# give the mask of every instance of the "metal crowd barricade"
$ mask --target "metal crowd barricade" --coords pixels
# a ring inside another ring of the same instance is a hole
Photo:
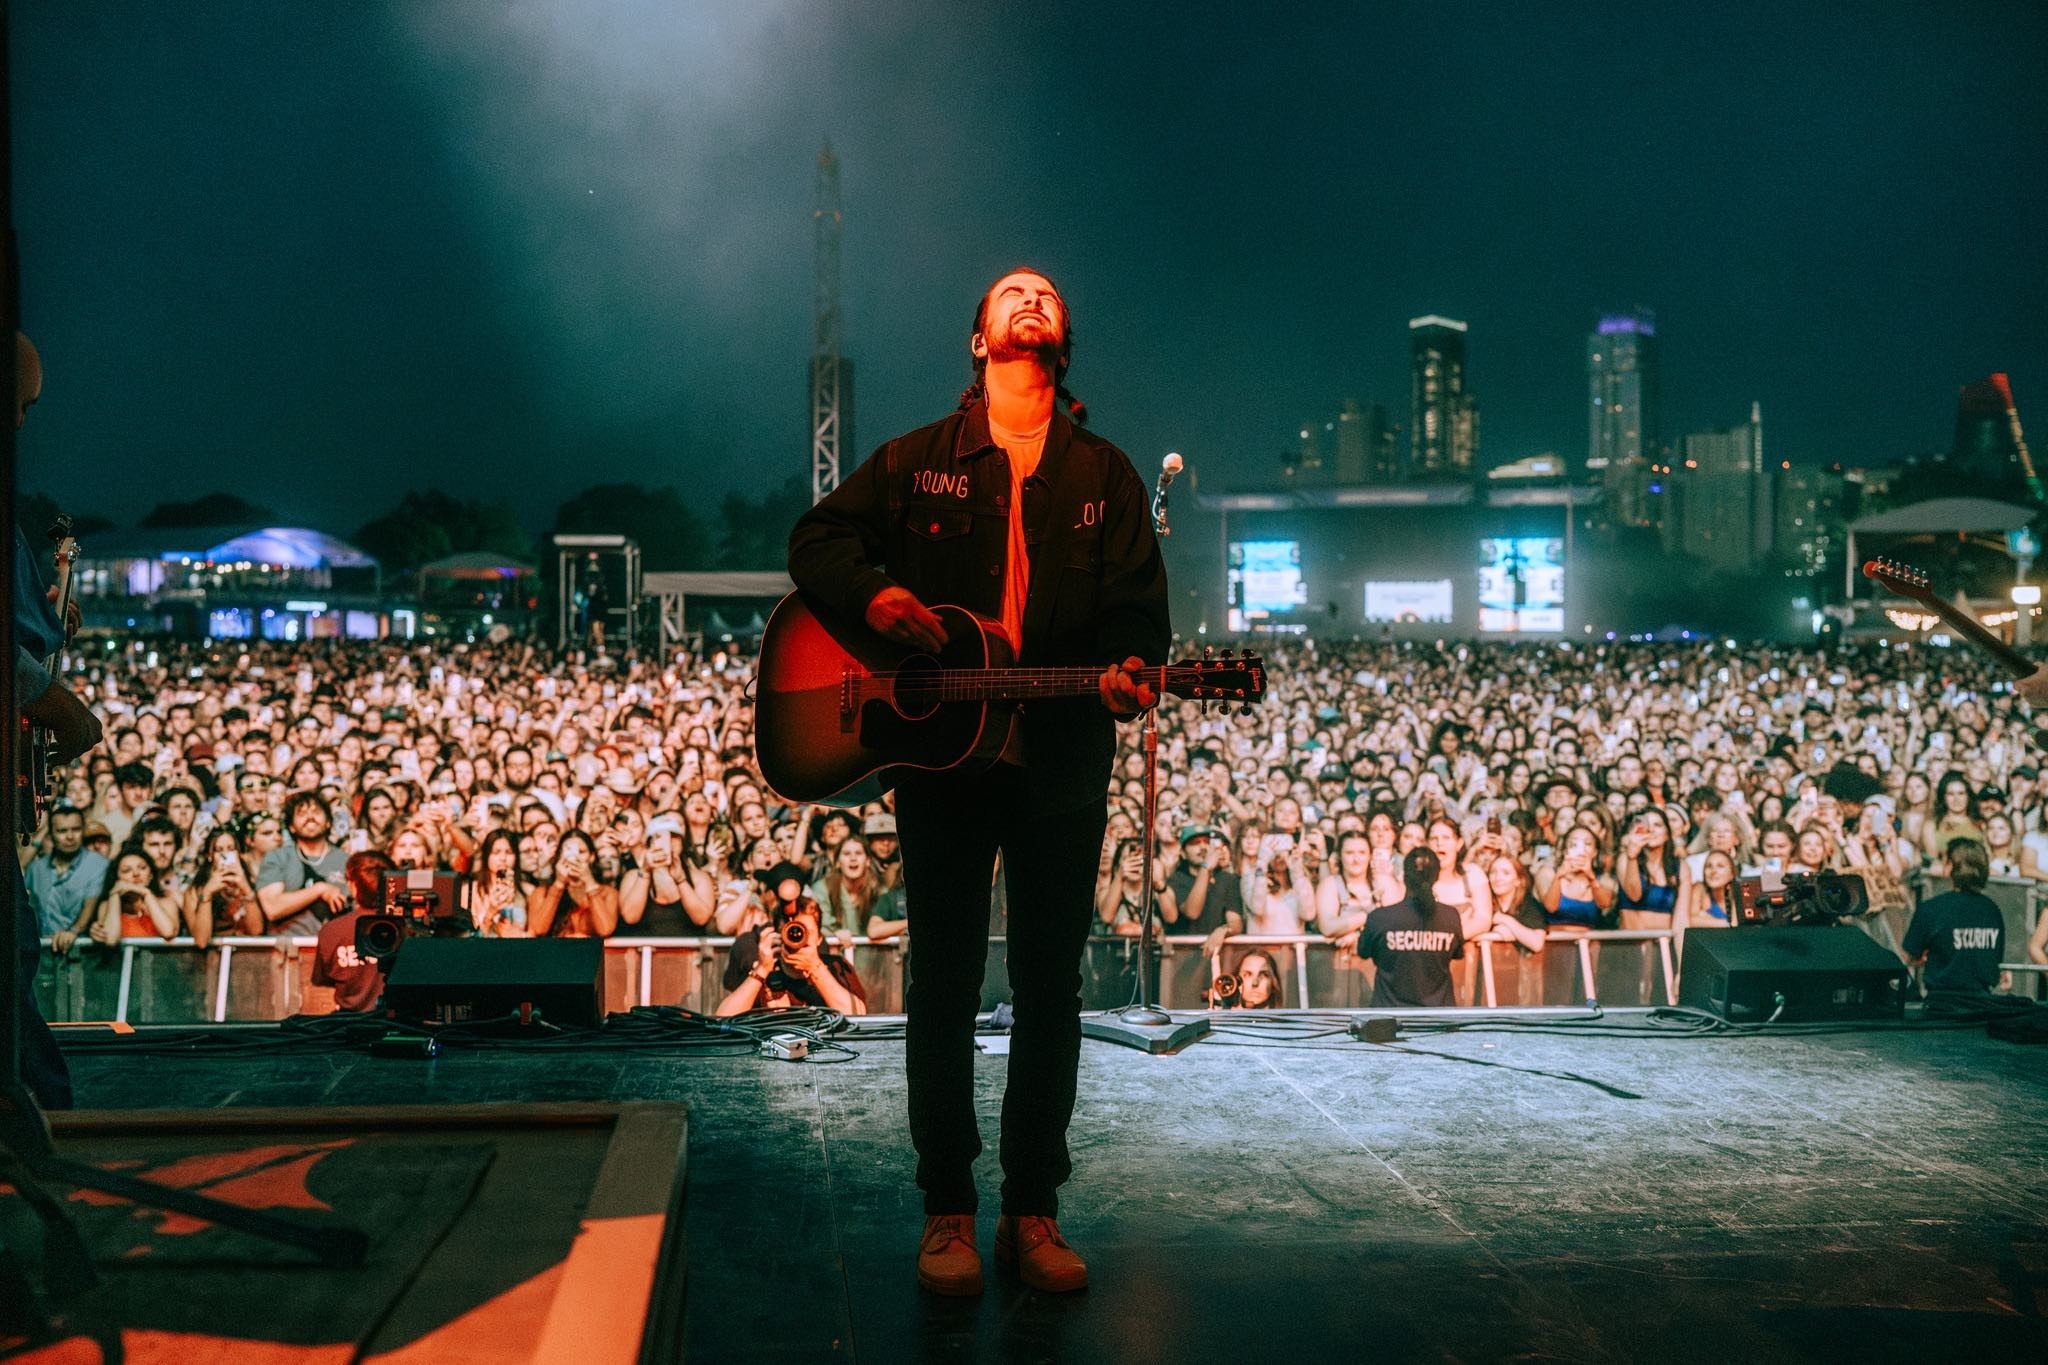
[[[1289,963],[1275,963],[1291,981],[1295,1007],[1347,1009],[1367,1006],[1369,979],[1364,961],[1319,935],[1239,935],[1224,939],[1224,949],[1285,948]],[[1581,1004],[1599,994],[1596,944],[1619,943],[1657,943],[1665,1003],[1675,1003],[1678,971],[1672,930],[1609,930],[1601,931],[1552,931],[1546,934],[1547,945],[1572,945],[1576,975],[1572,999],[1551,999],[1557,992],[1546,979],[1536,999],[1511,1002],[1520,1006]],[[1200,1008],[1206,999],[1209,974],[1204,974],[1197,989],[1190,993],[1188,974],[1168,966],[1176,950],[1206,946],[1206,936],[1163,936],[1158,998],[1166,1008]],[[1512,940],[1489,933],[1472,941],[1478,946],[1479,992],[1484,1007],[1500,1008],[1496,951]],[[1608,973],[1611,980],[1625,985],[1632,963],[1626,958]],[[1192,954],[1198,963],[1221,969],[1222,949],[1211,955]],[[1517,972],[1543,970],[1517,960]],[[1643,997],[1627,1003],[1659,1003]],[[1647,998],[1647,981],[1636,993]],[[1556,948],[1547,946],[1543,958]]]
[[[113,1020],[129,1023],[185,1023],[265,1020],[332,1010],[331,992],[310,983],[317,939],[236,936],[217,939],[203,951],[187,939],[128,939],[111,949],[94,946],[61,961],[45,954],[37,985],[46,1015],[56,1021]],[[1676,935],[1668,930],[1549,932],[1545,952],[1526,956],[1509,940],[1489,934],[1476,939],[1478,982],[1462,984],[1486,1008],[1579,1005],[1592,995],[1613,1006],[1675,1001],[1679,970]],[[1237,935],[1209,953],[1205,936],[1164,936],[1158,942],[1156,1000],[1169,1009],[1203,1009],[1213,973],[1248,949],[1272,951],[1283,980],[1281,1004],[1291,1008],[1356,1009],[1370,1004],[1369,965],[1317,935]],[[710,1014],[725,995],[724,971],[734,940],[729,937],[682,938],[618,937],[605,941],[604,1008],[610,1011],[664,1003]],[[1092,1010],[1127,1004],[1136,986],[1137,940],[1091,938],[1084,961],[1083,1005]],[[851,954],[873,1014],[900,1014],[910,941],[903,936],[881,942],[855,938]],[[1002,973],[1005,938],[992,935],[983,1007],[1009,996]],[[2023,994],[2048,992],[2048,965],[2007,961]],[[1633,953],[1613,953],[1603,968],[1599,952],[1607,944],[1658,945],[1654,964]]]
[[[317,937],[223,936],[202,949],[190,939],[129,938],[110,948],[84,941],[62,960],[44,953],[36,986],[45,1016],[60,1023],[110,1019],[122,1023],[190,1023],[280,1019],[296,1013],[331,1012],[332,990],[311,983]],[[709,1014],[724,997],[723,969],[735,939],[728,937],[681,938],[617,937],[605,941],[604,1008],[609,1011],[650,1004],[677,1004]],[[905,940],[875,940],[854,938],[851,958],[869,995],[869,1013],[901,1013]]]

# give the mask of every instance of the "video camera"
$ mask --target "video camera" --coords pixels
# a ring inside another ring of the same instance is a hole
[[[406,938],[421,936],[453,937],[468,936],[473,926],[461,903],[458,874],[421,869],[387,871],[382,878],[382,913],[366,913],[356,922],[355,951],[366,960],[383,961],[395,955]]]
[[[1828,926],[1858,918],[1866,913],[1870,902],[1863,880],[1859,875],[1834,873],[1787,873],[1780,886],[1766,889],[1763,878],[1743,878],[1737,884],[1737,903],[1730,927],[1770,925]]]
[[[1240,981],[1236,974],[1225,972],[1218,975],[1211,984],[1211,1008],[1220,1009],[1233,1009],[1242,1007]]]

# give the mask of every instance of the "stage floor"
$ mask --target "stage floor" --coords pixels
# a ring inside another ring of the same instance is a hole
[[[1361,1361],[2042,1360],[2048,1350],[2048,1050],[1995,1043],[1976,1031],[1728,1039],[1624,1038],[1465,1031],[1398,1045],[1271,1046],[1232,1036],[1161,1058],[1086,1042],[1061,1224],[1092,1264],[1094,1287],[1060,1299],[1023,1291],[990,1263],[990,1292],[979,1302],[921,1296],[911,1274],[921,1210],[901,1102],[902,1044],[859,1041],[857,1059],[832,1065],[613,1053],[454,1053],[428,1063],[357,1056],[74,1057],[81,1104],[108,1107],[673,1099],[689,1106],[686,1339],[691,1360]],[[984,1253],[994,1237],[996,1118],[1007,1059],[987,1054],[976,1064],[983,1122]]]

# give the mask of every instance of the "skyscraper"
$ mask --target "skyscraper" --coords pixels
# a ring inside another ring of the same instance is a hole
[[[1792,562],[1786,571],[1820,576],[1833,569],[1832,558],[1845,542],[1843,503],[1845,480],[1840,469],[1783,468],[1776,471],[1774,547],[1780,555]]]
[[[1465,338],[1467,323],[1433,314],[1411,319],[1411,421],[1407,477],[1415,479],[1456,479],[1473,477],[1477,469],[1478,423],[1476,406],[1465,382]]]
[[[1587,340],[1587,365],[1590,391],[1589,440],[1586,469],[1600,471],[1627,461],[1650,462],[1659,452],[1658,402],[1659,390],[1654,313],[1644,310],[1602,316]]]
[[[1392,482],[1396,474],[1396,455],[1393,429],[1388,422],[1385,407],[1376,403],[1367,406],[1354,399],[1346,399],[1336,423],[1336,454],[1335,477],[1337,483],[1348,485]]]
[[[1676,516],[1667,514],[1664,521],[1666,543],[1721,570],[1744,574],[1761,565],[1771,555],[1774,529],[1772,481],[1764,477],[1760,405],[1753,402],[1749,422],[1725,429],[1690,434],[1683,439],[1683,466],[1665,485],[1677,494]]]

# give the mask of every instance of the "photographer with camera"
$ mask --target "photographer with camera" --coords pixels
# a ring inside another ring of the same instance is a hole
[[[756,875],[770,893],[770,920],[736,937],[724,976],[729,992],[714,1011],[722,1018],[757,1010],[807,1007],[831,1009],[845,1016],[866,1013],[865,991],[855,970],[840,953],[826,951],[818,905],[803,893],[802,868],[785,861]]]
[[[384,987],[384,968],[380,960],[363,956],[357,949],[357,925],[364,915],[381,913],[385,908],[384,877],[397,866],[386,853],[370,849],[347,857],[344,873],[353,903],[349,910],[324,922],[319,930],[312,984],[334,988],[335,1009],[360,1013],[374,1010]]]
[[[1280,972],[1273,953],[1268,949],[1254,948],[1241,955],[1234,972],[1222,971],[1220,953],[1211,957],[1212,977],[1209,994],[1209,1008],[1214,1009],[1275,1009],[1284,1007]]]

